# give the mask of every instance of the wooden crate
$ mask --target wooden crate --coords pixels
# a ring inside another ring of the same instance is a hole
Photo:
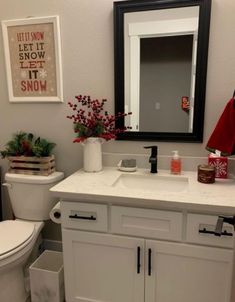
[[[46,157],[34,157],[16,156],[12,156],[8,157],[9,163],[9,168],[8,172],[11,173],[21,174],[36,175],[40,175],[47,176],[54,172],[55,170],[55,158],[53,154],[52,156]]]

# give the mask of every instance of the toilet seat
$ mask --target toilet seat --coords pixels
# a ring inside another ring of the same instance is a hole
[[[10,256],[24,247],[31,241],[34,236],[35,225],[32,223],[24,221],[12,220],[5,220],[7,221],[2,221],[0,224],[0,260]]]

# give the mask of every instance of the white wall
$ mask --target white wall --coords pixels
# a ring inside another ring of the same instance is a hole
[[[108,110],[112,112],[114,108],[114,74],[113,51],[113,0],[42,0],[38,1],[24,0],[19,1],[11,0],[0,0],[0,20],[23,18],[30,16],[40,16],[59,15],[61,23],[62,51],[64,86],[64,104],[17,104],[9,103],[8,98],[3,49],[2,34],[0,34],[0,149],[4,148],[4,145],[16,131],[23,130],[50,139],[58,144],[55,150],[58,170],[65,171],[67,176],[82,166],[82,145],[71,143],[74,136],[71,121],[65,118],[69,111],[66,101],[76,94],[89,94],[95,98],[108,98]],[[212,0],[212,9],[208,67],[204,137],[204,143],[200,144],[184,143],[158,143],[160,154],[170,154],[171,150],[178,149],[183,156],[206,156],[205,144],[227,101],[231,96],[235,87],[235,57],[234,53],[235,45],[235,0]],[[114,141],[103,144],[103,149],[108,152],[147,153],[143,148],[146,142],[126,142]],[[0,164],[6,172],[7,162],[4,160],[0,160]]]

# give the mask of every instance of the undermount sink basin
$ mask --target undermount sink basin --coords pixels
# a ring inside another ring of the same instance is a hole
[[[113,184],[114,187],[121,188],[141,190],[154,191],[180,192],[186,190],[188,187],[188,178],[186,177],[172,175],[166,176],[154,174],[147,175],[127,174],[121,174],[118,178]]]

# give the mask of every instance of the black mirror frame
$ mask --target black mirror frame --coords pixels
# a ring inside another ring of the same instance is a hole
[[[119,134],[117,138],[119,140],[143,140],[147,141],[151,140],[168,142],[172,141],[179,142],[203,142],[203,136],[204,116],[205,104],[206,82],[209,36],[211,5],[211,0],[131,0],[129,1],[120,1],[114,2],[114,58],[115,80],[115,113],[124,112],[124,28],[124,14],[130,12],[144,11],[151,10],[171,8],[176,8],[194,6],[199,6],[199,19],[198,42],[196,72],[195,95],[195,100],[193,126],[193,133],[154,132],[139,132],[129,131]],[[116,122],[116,128],[124,128],[124,119],[121,119]]]

